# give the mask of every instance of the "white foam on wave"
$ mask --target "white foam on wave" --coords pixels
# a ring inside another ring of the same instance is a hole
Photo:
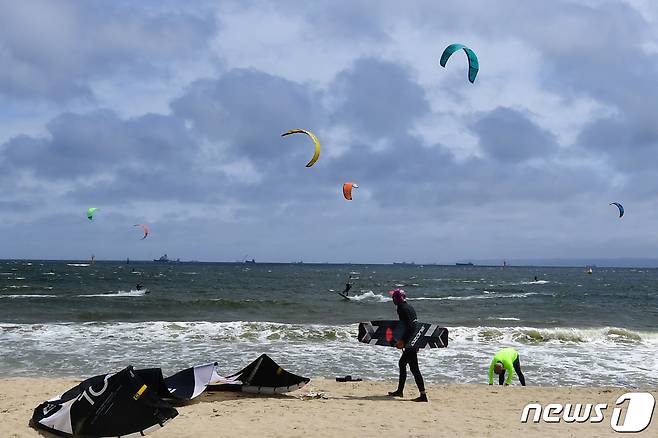
[[[550,281],[546,280],[539,280],[535,281],[526,281],[508,282],[504,282],[497,284],[489,284],[490,287],[507,287],[512,286],[535,285],[542,285],[551,283]]]
[[[392,301],[390,297],[385,296],[381,294],[376,294],[372,291],[368,291],[364,293],[359,295],[347,296],[352,301],[356,301],[360,302],[362,301],[381,302],[385,302]]]
[[[520,326],[506,327],[488,327],[456,327],[451,329],[450,339],[467,339],[475,337],[510,344],[524,345],[535,344],[578,344],[617,345],[621,344],[628,345],[642,344],[658,346],[658,332],[636,331],[623,328],[612,327],[590,328],[571,328],[567,327],[549,328],[540,328]]]
[[[41,294],[13,294],[11,295],[0,295],[0,298],[16,299],[19,298],[48,298],[57,297],[57,295]]]
[[[411,301],[419,301],[423,300],[432,301],[441,301],[445,300],[452,301],[464,301],[482,299],[518,298],[524,298],[535,295],[547,295],[534,292],[513,293],[505,294],[499,294],[495,292],[484,290],[482,295],[451,296],[439,297],[422,297],[406,298]]]
[[[74,267],[88,267],[91,265],[87,263],[68,263],[67,266]]]
[[[479,283],[484,281],[486,280],[482,278],[478,280],[479,279],[470,279],[450,278],[422,278],[421,281],[432,281],[441,282],[462,283]]]
[[[196,364],[217,360],[226,371],[236,371],[263,352],[269,354],[283,367],[301,375],[325,377],[356,373],[368,379],[396,379],[399,353],[396,349],[364,345],[356,340],[357,324],[338,325],[290,324],[267,322],[176,322],[134,322],[27,324],[0,323],[0,355],[12,358],[11,363],[0,362],[0,375],[79,375],[82,368],[87,376],[125,367],[127,361],[138,367],[160,366],[172,372]],[[658,345],[658,332],[644,332],[612,327],[586,329],[574,328],[490,327],[450,327],[450,342],[448,348],[423,350],[421,359],[425,381],[447,383],[485,383],[487,367],[494,353],[502,347],[511,346],[518,350],[524,371],[534,385],[621,386],[653,386],[658,368],[654,353]],[[60,356],[65,350],[67,361],[48,360]],[[557,360],[561,367],[546,367]],[[526,337],[536,337],[536,341],[528,342]]]
[[[78,297],[101,297],[105,298],[122,297],[134,297],[141,296],[145,295],[148,290],[146,288],[141,290],[119,291],[112,293],[87,294],[75,295]]]
[[[189,347],[196,343],[208,342],[209,344],[224,343],[261,343],[271,341],[291,342],[316,341],[331,341],[339,339],[353,341],[357,326],[351,324],[342,326],[313,324],[292,324],[269,322],[236,321],[228,322],[188,321],[177,322],[161,321],[149,321],[147,322],[105,322],[37,324],[22,324],[0,323],[0,334],[18,333],[29,336],[36,335],[44,340],[60,338],[85,342],[85,338],[104,340],[110,342],[114,339],[121,338],[122,342],[131,343],[151,342],[158,343],[176,342],[185,344]]]
[[[523,368],[540,385],[579,385],[596,386],[607,385],[634,386],[649,385],[658,369],[658,364],[653,356],[658,343],[658,332],[643,332],[611,327],[585,329],[577,328],[490,327],[455,327],[450,329],[450,345],[442,354],[441,360],[456,362],[445,373],[463,382],[464,367],[473,367],[472,361],[479,358],[479,369],[484,368],[498,349],[511,346],[518,350]],[[486,382],[486,372],[481,370],[475,379],[468,375],[466,381]],[[545,367],[546,363],[560,362],[560,367]]]

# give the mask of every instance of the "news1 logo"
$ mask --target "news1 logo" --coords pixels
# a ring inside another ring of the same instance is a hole
[[[542,420],[547,423],[558,423],[562,420],[566,423],[582,423],[586,422],[599,423],[605,419],[605,412],[608,407],[606,403],[594,404],[564,404],[554,403],[548,404],[544,407],[536,402],[525,405],[521,415],[521,422],[526,424],[533,410],[532,423],[538,423]],[[647,428],[651,422],[656,400],[651,393],[626,393],[617,398],[610,421],[611,428],[617,432],[640,432]],[[623,405],[628,401],[626,412],[622,420]]]

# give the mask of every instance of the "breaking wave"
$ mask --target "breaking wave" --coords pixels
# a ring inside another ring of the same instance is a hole
[[[0,298],[14,299],[27,298],[48,298],[57,297],[56,295],[44,294],[13,294],[11,295],[0,295]]]
[[[480,299],[490,299],[513,298],[524,298],[535,295],[548,295],[534,292],[504,293],[497,293],[493,291],[484,290],[482,295],[451,296],[439,297],[423,297],[407,298],[411,301],[431,300],[440,301],[444,300],[453,301],[464,301]]]
[[[367,379],[396,379],[399,352],[392,348],[374,347],[359,343],[356,338],[357,325],[288,324],[269,322],[176,322],[155,321],[151,322],[107,322],[36,324],[20,324],[0,323],[0,355],[11,358],[10,362],[0,363],[0,375],[65,375],[96,374],[131,363],[141,366],[158,366],[174,369],[216,359],[226,369],[238,367],[245,357],[255,357],[264,352],[274,355],[280,363],[291,365],[300,373],[316,377],[326,377],[354,372]],[[583,329],[579,328],[491,327],[450,327],[450,345],[445,349],[423,351],[423,373],[427,381],[445,383],[485,383],[487,366],[493,353],[504,346],[512,346],[520,352],[527,379],[532,375],[533,385],[638,386],[655,384],[655,352],[658,345],[658,332],[643,332],[613,327]],[[553,360],[560,360],[560,367],[544,367]],[[56,360],[66,351],[67,361]]]
[[[658,346],[658,332],[642,332],[621,328],[612,327],[596,328],[543,328],[521,327],[483,327],[471,328],[459,327],[451,330],[451,337],[457,341],[461,339],[492,341],[503,343],[513,343],[530,345],[537,344],[622,344],[626,345],[647,344]]]
[[[304,324],[289,324],[285,323],[240,321],[228,322],[209,322],[205,321],[185,322],[151,321],[153,322],[97,322],[75,323],[27,324],[0,323],[0,334],[7,332],[40,333],[66,337],[76,335],[105,337],[112,333],[138,337],[142,335],[155,340],[162,339],[182,338],[214,340],[220,338],[225,341],[252,340],[277,340],[300,341],[344,340],[355,341],[358,324],[338,325]],[[615,327],[588,328],[482,327],[449,327],[451,343],[459,344],[484,341],[511,344],[602,344],[647,345],[658,346],[658,332],[637,331]]]
[[[78,297],[102,297],[106,298],[121,297],[129,297],[144,296],[148,291],[148,289],[143,289],[141,290],[119,291],[112,293],[87,294],[75,295]]]
[[[389,302],[393,300],[389,297],[381,294],[376,294],[372,291],[368,291],[359,295],[349,296],[350,301],[355,301],[360,302],[364,301],[375,302]]]

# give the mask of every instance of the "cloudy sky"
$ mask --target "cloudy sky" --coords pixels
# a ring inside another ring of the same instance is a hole
[[[2,2],[0,19],[0,258],[50,258],[149,259],[162,255],[189,260],[232,261],[248,256],[258,261],[377,262],[406,261],[451,263],[457,260],[598,257],[655,257],[658,253],[658,88],[658,4],[647,1],[412,1],[208,1],[46,1]],[[474,85],[467,81],[467,58],[459,51],[443,69],[438,62],[443,48],[454,41],[466,44],[478,53],[481,69]],[[293,128],[310,129],[322,140],[322,155],[313,167],[305,168],[313,149],[305,135],[279,137],[282,132]],[[359,183],[352,202],[342,199],[344,181]],[[137,223],[149,223],[153,234],[142,242]],[[84,217],[87,207],[101,208],[92,224]],[[623,202],[628,213],[619,221],[613,201]]]

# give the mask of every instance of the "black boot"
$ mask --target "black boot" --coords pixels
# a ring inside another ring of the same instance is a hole
[[[415,402],[428,402],[428,399],[425,393],[421,393],[420,396],[412,400]]]
[[[397,390],[393,392],[388,392],[388,395],[394,397],[403,397],[403,392],[401,390]]]

